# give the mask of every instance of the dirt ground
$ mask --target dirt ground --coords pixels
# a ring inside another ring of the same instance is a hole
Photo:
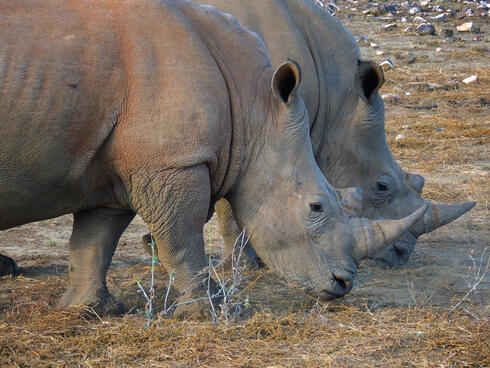
[[[450,203],[476,199],[478,205],[456,222],[421,237],[409,263],[397,269],[385,270],[366,263],[361,268],[353,290],[342,299],[322,304],[292,289],[268,270],[246,270],[244,289],[240,296],[247,306],[243,316],[230,325],[175,320],[171,318],[156,318],[152,326],[146,330],[144,311],[145,302],[136,285],[135,277],[148,286],[151,259],[140,247],[140,238],[148,230],[140,219],[134,220],[121,239],[108,275],[108,285],[113,294],[133,310],[125,317],[93,318],[80,311],[61,311],[54,307],[67,286],[68,244],[72,220],[71,215],[14,228],[0,232],[0,252],[17,260],[22,276],[0,278],[0,367],[116,366],[199,367],[490,367],[490,277],[488,270],[490,248],[490,180],[489,176],[490,160],[488,17],[479,15],[478,4],[447,1],[429,3],[458,11],[444,23],[433,23],[437,31],[443,28],[455,30],[455,37],[423,36],[404,31],[414,17],[405,12],[390,20],[387,13],[372,17],[364,16],[361,11],[375,7],[367,2],[339,2],[337,15],[355,35],[367,38],[369,44],[361,46],[363,57],[376,60],[390,59],[396,68],[385,72],[387,82],[380,92],[399,94],[400,102],[386,102],[386,130],[391,149],[404,169],[425,175],[424,196],[429,199]],[[168,276],[161,265],[156,271],[156,311],[162,311]],[[214,217],[205,228],[206,244],[216,252],[221,241]],[[472,20],[481,32],[456,33],[455,26]],[[461,80],[477,74],[478,82],[465,85]],[[381,26],[396,22],[395,29],[384,31]],[[474,9],[474,17],[462,16],[467,8]],[[425,17],[438,15],[432,12],[420,14]],[[371,48],[370,42],[378,43],[378,48]]]

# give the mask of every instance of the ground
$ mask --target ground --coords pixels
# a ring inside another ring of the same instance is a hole
[[[385,72],[387,82],[380,92],[399,94],[400,102],[386,102],[387,137],[393,153],[405,169],[425,176],[424,196],[428,199],[450,203],[476,199],[478,205],[456,222],[421,237],[409,263],[397,269],[385,270],[363,263],[353,290],[344,298],[323,305],[291,288],[268,270],[247,270],[239,298],[246,307],[243,315],[231,324],[184,321],[156,316],[150,328],[145,328],[145,302],[136,285],[136,277],[147,287],[150,279],[151,259],[140,247],[140,237],[148,230],[139,218],[135,220],[122,237],[108,276],[109,290],[133,310],[124,317],[100,318],[84,311],[55,309],[56,302],[67,286],[68,242],[72,220],[69,215],[0,232],[0,252],[18,260],[22,276],[0,278],[0,367],[119,366],[192,367],[476,367],[490,366],[489,330],[490,280],[487,272],[490,249],[489,108],[488,17],[481,16],[476,3],[430,2],[460,11],[445,23],[434,23],[437,31],[473,20],[480,33],[455,33],[455,39],[438,36],[422,36],[403,31],[414,17],[403,13],[393,20],[384,19],[388,14],[372,17],[363,16],[361,11],[375,7],[365,2],[339,2],[337,15],[355,35],[367,38],[368,44],[361,46],[363,57],[380,61],[388,57],[396,68]],[[162,266],[156,268],[156,312],[162,311],[168,276]],[[204,229],[209,252],[217,253],[221,242],[214,217]],[[461,80],[477,74],[478,82],[465,85]],[[476,16],[460,18],[466,8],[473,8]],[[380,28],[388,23],[397,23],[393,30],[385,31]],[[378,48],[369,47],[369,42],[379,44]],[[422,13],[425,18],[438,13]],[[409,23],[401,22],[404,15]]]

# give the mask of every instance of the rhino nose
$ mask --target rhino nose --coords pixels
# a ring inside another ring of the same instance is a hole
[[[351,273],[347,271],[341,270],[337,270],[333,272],[333,274],[335,285],[336,293],[339,295],[343,295],[347,293],[351,290],[353,285],[354,275]]]
[[[425,183],[425,179],[420,175],[406,172],[406,174],[407,180],[410,186],[416,190],[418,194],[421,194]]]

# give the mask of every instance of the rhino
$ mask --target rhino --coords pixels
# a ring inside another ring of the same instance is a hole
[[[153,232],[161,261],[176,274],[174,284],[180,291],[188,290],[183,301],[218,294],[218,284],[199,273],[207,264],[204,251],[203,226],[212,214],[215,201],[226,198],[240,227],[246,228],[261,260],[296,287],[326,300],[349,292],[360,261],[392,243],[425,214],[426,204],[401,220],[373,220],[355,216],[343,208],[338,192],[326,180],[315,162],[310,139],[308,111],[299,93],[301,74],[298,64],[286,60],[274,70],[261,38],[240,26],[236,19],[211,7],[184,1],[66,1],[58,0],[13,2],[0,0],[0,62],[0,230],[73,212],[74,221],[69,243],[69,286],[59,302],[61,306],[88,304],[101,313],[122,313],[126,308],[110,294],[106,284],[106,274],[120,236],[137,213]],[[208,301],[180,306],[175,315],[202,318],[211,312]]]
[[[310,0],[197,0],[197,2],[213,5],[222,11],[233,14],[239,22],[262,37],[268,49],[273,65],[277,65],[287,58],[295,60],[302,66],[303,76],[301,91],[310,116],[310,133],[315,159],[322,172],[333,186],[340,188],[353,187],[362,187],[362,204],[356,204],[360,197],[344,191],[344,200],[356,210],[362,207],[361,216],[373,219],[399,219],[405,217],[426,202],[421,195],[424,187],[424,177],[404,171],[393,157],[386,140],[384,106],[379,90],[385,81],[382,69],[375,62],[362,60],[359,48],[353,36],[338,19],[316,3]],[[476,202],[472,201],[453,205],[440,204],[427,201],[429,208],[425,215],[396,242],[373,256],[381,267],[395,267],[407,262],[419,237],[455,220],[475,206]],[[229,250],[240,232],[233,216],[233,211],[225,199],[216,204],[220,231]],[[255,265],[260,261],[250,248],[249,253]]]

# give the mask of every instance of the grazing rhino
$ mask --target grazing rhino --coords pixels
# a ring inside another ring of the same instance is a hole
[[[185,297],[193,299],[206,294],[205,277],[194,279],[206,265],[202,230],[217,200],[226,197],[240,226],[248,229],[256,251],[266,264],[297,287],[325,299],[348,293],[360,261],[397,239],[426,212],[426,204],[402,220],[369,220],[351,215],[342,208],[338,194],[326,180],[314,160],[309,133],[308,111],[299,95],[300,71],[294,62],[285,62],[273,71],[264,45],[258,36],[242,28],[232,16],[222,14],[214,8],[183,1],[29,1],[0,0],[0,30],[0,230],[69,213],[75,216],[70,242],[69,267],[70,285],[59,303],[63,306],[86,303],[103,313],[119,313],[125,308],[108,293],[105,276],[120,236],[137,212],[152,230],[164,266],[176,272],[175,286],[181,291],[192,285]],[[181,306],[178,314],[200,316],[209,312],[209,302]],[[211,294],[218,290],[214,281],[210,282]]]
[[[358,45],[351,34],[340,21],[311,0],[198,0],[197,2],[209,4],[235,16],[239,22],[262,37],[270,53],[272,64],[276,65],[288,58],[295,60],[302,66],[303,80],[301,91],[310,116],[310,133],[316,162],[330,183],[336,187],[361,187],[363,192],[362,216],[374,219],[397,219],[406,216],[425,202],[421,195],[424,184],[423,176],[406,172],[398,165],[391,152],[386,141],[384,126],[384,105],[378,91],[384,82],[383,72],[374,62],[362,61]],[[454,205],[429,203],[429,210],[405,235],[391,246],[376,254],[374,258],[383,266],[393,267],[408,262],[418,237],[455,220],[475,206],[475,201]],[[240,231],[235,222],[229,204],[222,200],[216,206],[221,233],[228,248],[232,246]]]

